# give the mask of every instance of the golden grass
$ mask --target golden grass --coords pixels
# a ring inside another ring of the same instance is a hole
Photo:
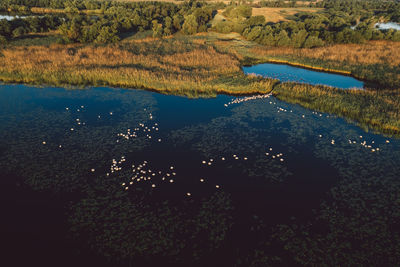
[[[396,136],[400,136],[400,89],[387,91],[377,90],[345,90],[315,86],[304,84],[283,83],[275,87],[274,91],[277,97],[282,100],[290,103],[299,104],[307,108],[319,111],[332,113],[358,122],[361,126],[375,130],[378,132]]]
[[[393,66],[400,66],[400,42],[382,41],[371,41],[364,44],[341,44],[325,47],[310,49],[301,49],[277,47],[263,47],[259,46],[252,49],[255,54],[266,56],[272,56],[293,55],[298,57],[315,58],[325,60],[340,61],[352,64],[387,64]]]
[[[253,8],[252,11],[252,15],[255,16],[264,16],[266,20],[266,22],[272,22],[274,23],[288,20],[288,17],[301,12],[307,12],[314,13],[324,9],[318,8],[305,8],[307,7],[301,8],[277,8],[263,7],[261,8]]]
[[[143,88],[156,90],[162,92],[181,94],[205,94],[228,93],[236,94],[265,93],[272,89],[273,82],[255,77],[247,77],[241,72],[240,63],[234,56],[217,52],[213,47],[201,45],[202,41],[191,42],[191,49],[186,49],[187,44],[177,40],[165,40],[150,39],[126,42],[121,45],[100,47],[75,45],[53,45],[49,47],[41,46],[6,48],[1,51],[3,56],[0,62],[0,80],[7,82],[35,83],[61,85],[69,84],[76,85],[104,85],[129,88]],[[229,84],[221,80],[231,80]]]

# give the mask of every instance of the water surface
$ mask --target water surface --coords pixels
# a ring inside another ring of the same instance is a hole
[[[363,88],[364,83],[352,77],[336,74],[321,72],[300,68],[282,64],[264,63],[266,64],[260,64],[248,67],[243,67],[243,71],[248,74],[255,74],[260,75],[271,78],[278,79],[283,82],[293,82],[306,83],[316,85],[325,85],[340,88],[346,89],[355,88]]]
[[[389,22],[385,23],[377,23],[373,26],[379,29],[386,30],[392,29],[399,30],[400,30],[400,24],[393,22]]]
[[[8,15],[1,15],[0,13],[0,20],[5,19],[9,21],[19,18],[25,18],[25,16],[21,16],[15,15],[16,16]]]
[[[232,97],[222,96],[211,99],[190,99],[137,90],[94,88],[86,90],[68,90],[61,88],[37,88],[21,85],[0,85],[0,197],[4,218],[0,222],[3,242],[9,244],[6,255],[18,263],[45,266],[68,266],[86,263],[107,266],[159,265],[168,266],[203,266],[207,265],[244,266],[265,260],[265,253],[271,255],[270,264],[292,266],[307,253],[316,252],[306,260],[315,263],[326,261],[326,254],[343,255],[343,259],[360,263],[359,256],[370,263],[380,259],[398,259],[390,251],[398,248],[399,228],[391,227],[400,204],[395,198],[400,192],[400,144],[398,140],[367,132],[350,122],[325,113],[320,113],[280,101],[273,97],[232,103]],[[336,242],[350,244],[344,251],[335,246]],[[326,252],[319,257],[318,249]],[[23,249],[25,257],[18,257]]]

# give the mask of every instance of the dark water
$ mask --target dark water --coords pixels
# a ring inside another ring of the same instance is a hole
[[[0,165],[2,218],[0,222],[3,243],[8,244],[5,255],[17,266],[28,264],[35,266],[182,266],[238,266],[291,265],[302,264],[305,256],[312,263],[377,263],[387,266],[398,260],[394,251],[398,251],[400,212],[400,140],[366,132],[352,123],[328,114],[318,113],[271,98],[252,100],[226,106],[233,98],[226,96],[196,100],[136,90],[93,88],[86,90],[67,90],[60,88],[36,88],[20,85],[0,85]],[[331,259],[328,255],[342,255]]]
[[[294,82],[306,83],[316,85],[325,85],[340,88],[346,89],[355,88],[363,88],[364,84],[363,82],[351,77],[343,75],[321,72],[280,64],[264,63],[266,64],[260,64],[248,67],[243,67],[243,71],[248,74],[254,73],[262,76],[281,80],[283,82],[293,81]]]

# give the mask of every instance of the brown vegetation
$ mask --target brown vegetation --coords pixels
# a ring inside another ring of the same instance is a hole
[[[382,41],[372,41],[362,44],[339,44],[325,47],[310,49],[305,48],[301,49],[282,47],[263,47],[259,46],[252,49],[255,54],[266,56],[274,56],[291,55],[304,58],[315,58],[325,60],[340,61],[352,64],[388,64],[392,66],[396,66],[400,65],[400,42]]]
[[[1,51],[3,56],[0,62],[0,80],[8,82],[15,82],[63,85],[67,84],[76,85],[105,85],[118,87],[151,89],[163,92],[182,94],[205,94],[228,93],[238,94],[265,93],[270,91],[274,82],[256,77],[247,77],[241,72],[240,63],[234,56],[217,52],[213,47],[201,45],[201,41],[187,43],[174,39],[147,39],[145,40],[124,42],[119,45],[107,46],[57,45],[6,48]]]
[[[279,99],[292,103],[299,104],[307,108],[324,112],[328,112],[356,121],[363,127],[376,130],[378,132],[398,136],[400,135],[400,89],[394,90],[360,90],[356,89],[350,90],[345,90],[320,86],[313,86],[306,84],[283,83],[275,87],[274,92]]]

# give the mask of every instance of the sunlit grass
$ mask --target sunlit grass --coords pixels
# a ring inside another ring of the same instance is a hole
[[[387,64],[392,66],[396,66],[400,65],[400,42],[382,41],[371,41],[363,44],[339,44],[330,46],[311,49],[304,48],[300,49],[285,47],[268,47],[268,48],[259,46],[253,49],[254,53],[266,56],[272,56],[291,55],[299,57],[314,58],[347,62],[351,64]]]
[[[189,95],[215,95],[219,93],[238,94],[265,93],[269,92],[276,81],[268,80],[257,77],[248,77],[242,73],[239,60],[232,55],[216,51],[213,47],[203,45],[201,41],[191,41],[187,39],[167,39],[161,40],[150,38],[139,40],[129,41],[113,46],[104,46],[60,45],[20,47],[7,48],[2,51],[3,56],[0,65],[0,80],[10,82],[61,85],[97,85],[130,88],[141,88],[154,90],[167,93]],[[230,81],[226,82],[228,76]]]
[[[274,23],[282,21],[287,21],[289,17],[294,15],[294,14],[302,12],[307,12],[314,13],[323,10],[322,8],[309,8],[305,7],[299,8],[298,7],[294,8],[283,8],[277,7],[279,8],[267,7],[262,7],[260,8],[253,8],[252,11],[252,15],[255,16],[264,16],[266,20],[266,22],[272,22]]]

